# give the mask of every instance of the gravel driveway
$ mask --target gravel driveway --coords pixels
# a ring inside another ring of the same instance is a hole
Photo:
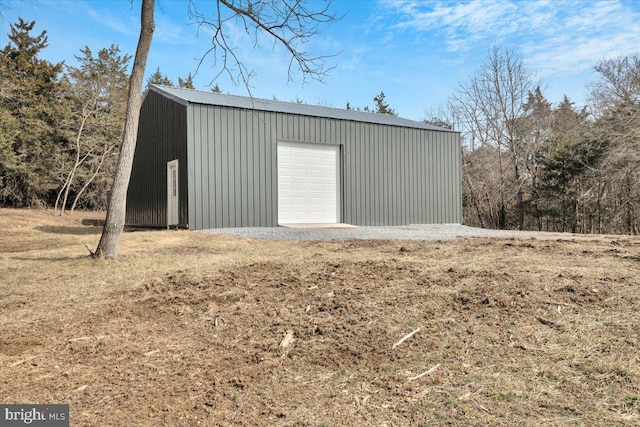
[[[233,228],[204,230],[207,232],[217,234],[231,234],[239,237],[274,240],[346,240],[350,239],[373,240],[426,240],[439,241],[478,237],[519,237],[549,235],[559,235],[559,233],[544,233],[528,231],[498,230],[483,229],[453,224],[443,225],[422,225],[388,226],[379,227],[375,226],[362,226],[350,228],[297,228],[275,227],[253,228]]]

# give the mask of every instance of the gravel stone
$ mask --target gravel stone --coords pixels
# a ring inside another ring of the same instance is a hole
[[[483,229],[454,224],[440,224],[436,225],[375,226],[360,226],[353,228],[297,228],[275,227],[235,228],[209,229],[203,231],[215,234],[229,234],[243,238],[274,240],[295,240],[322,241],[359,239],[360,240],[413,240],[444,241],[468,238],[497,237],[530,237],[544,235],[559,235],[563,233],[552,233],[525,231]]]

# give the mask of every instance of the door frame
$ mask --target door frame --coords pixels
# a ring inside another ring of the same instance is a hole
[[[167,213],[166,217],[168,230],[173,225],[178,226],[179,222],[179,169],[178,160],[177,159],[167,162]],[[172,209],[172,198],[176,197],[176,208],[174,213]],[[172,171],[175,170],[175,187],[174,189]],[[172,194],[175,188],[175,196]]]

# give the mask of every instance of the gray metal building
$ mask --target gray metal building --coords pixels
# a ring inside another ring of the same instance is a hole
[[[391,225],[462,222],[460,133],[422,123],[387,115],[157,86],[151,86],[142,104],[137,144],[127,201],[127,225],[165,227],[175,225],[192,229],[277,226],[284,223],[324,223],[339,222],[357,225]]]

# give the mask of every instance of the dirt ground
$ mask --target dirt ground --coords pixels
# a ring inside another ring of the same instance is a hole
[[[87,256],[99,240],[98,213],[59,218],[50,211],[0,209],[0,403],[69,403],[72,426],[391,426],[486,425],[603,426],[640,424],[640,238],[624,236],[577,236],[570,238],[472,239],[449,242],[389,241],[302,242],[253,240],[185,231],[150,231],[126,233],[117,262],[96,261]]]

